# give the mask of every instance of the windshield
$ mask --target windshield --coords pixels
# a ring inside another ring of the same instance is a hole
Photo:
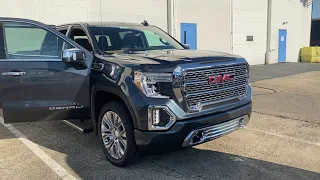
[[[90,27],[90,30],[96,41],[99,47],[102,52],[112,52],[129,50],[134,51],[154,50],[171,49],[185,49],[181,45],[168,35],[161,30],[155,27],[147,26],[138,26],[136,27]]]

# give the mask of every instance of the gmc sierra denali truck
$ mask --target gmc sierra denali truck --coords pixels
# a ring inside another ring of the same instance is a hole
[[[135,162],[141,149],[153,151],[174,150],[199,144],[220,137],[246,125],[251,115],[252,100],[251,87],[248,81],[249,73],[249,66],[245,59],[239,56],[216,52],[193,50],[182,44],[160,29],[145,22],[140,24],[118,23],[75,23],[58,26],[54,28],[38,22],[24,19],[0,18],[0,107],[5,123],[16,123],[49,120],[62,120],[70,125],[86,132],[91,131],[95,132],[101,141],[102,148],[108,160],[118,166],[124,166]]]

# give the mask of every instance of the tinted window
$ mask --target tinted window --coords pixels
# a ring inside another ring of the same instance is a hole
[[[88,37],[85,32],[81,29],[73,28],[75,29],[72,29],[71,35],[71,39],[73,40],[83,47],[89,51],[92,51],[92,47],[88,39]]]
[[[148,42],[149,46],[153,47],[158,46],[170,46],[170,45],[166,40],[161,38],[160,36],[155,33],[154,32],[145,30],[144,33]]]
[[[129,49],[134,50],[150,50],[173,49],[185,49],[181,45],[168,35],[159,29],[155,27],[149,26],[132,26],[128,27],[90,27],[91,33],[96,37],[100,37],[100,39],[96,39],[99,46],[100,50],[109,52],[112,51],[125,50]],[[106,38],[101,38],[102,35]]]
[[[107,41],[109,47],[112,47],[112,44],[109,36],[103,35],[99,35],[95,36],[97,43],[99,40],[100,39],[105,37]]]
[[[59,30],[59,32],[65,35],[66,35],[67,31],[68,30]]]
[[[71,47],[69,43],[64,41],[63,39],[51,32],[40,27],[28,24],[22,23],[6,23],[4,27],[5,31],[5,37],[8,54],[10,59],[61,59],[62,49],[67,45]]]

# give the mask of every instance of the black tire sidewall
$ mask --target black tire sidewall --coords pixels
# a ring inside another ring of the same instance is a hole
[[[112,101],[104,105],[100,112],[98,122],[98,133],[99,137],[104,153],[109,161],[114,165],[122,167],[134,163],[138,156],[137,151],[134,135],[134,130],[132,122],[132,118],[131,118],[129,113],[126,108],[121,102],[117,101]],[[116,113],[121,119],[126,132],[127,144],[127,146],[123,157],[119,159],[116,159],[112,157],[111,156],[107,151],[107,150],[104,145],[101,134],[101,125],[104,114],[109,111],[112,111]]]

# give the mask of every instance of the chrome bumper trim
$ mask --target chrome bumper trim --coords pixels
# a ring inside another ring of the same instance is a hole
[[[249,117],[250,116],[247,115],[240,117],[223,123],[208,127],[200,129],[194,130],[188,134],[183,143],[182,147],[186,147],[195,145],[200,144],[207,141],[215,139],[230,133],[240,128],[241,128],[245,127],[248,123],[249,121]],[[197,137],[198,141],[194,142],[194,137]],[[201,137],[198,136],[200,135]]]

